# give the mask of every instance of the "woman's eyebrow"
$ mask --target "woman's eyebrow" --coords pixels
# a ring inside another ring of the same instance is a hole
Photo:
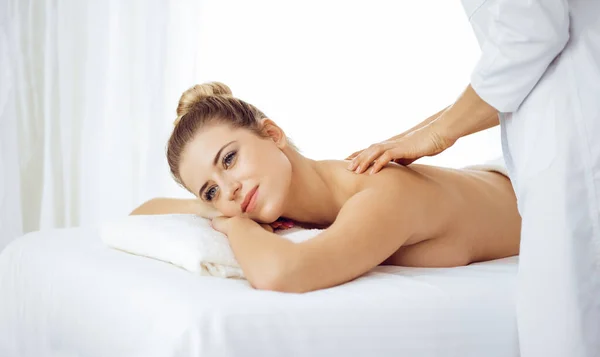
[[[221,154],[222,151],[228,146],[237,141],[233,140],[235,141],[231,141],[223,146],[221,148],[217,153],[215,157],[213,162],[213,166],[216,166],[219,158]]]
[[[231,144],[236,142],[236,140],[232,141],[231,141],[222,146],[220,150],[217,152],[213,161],[213,166],[216,166],[218,162],[218,160],[222,152],[225,148]],[[208,182],[205,182],[202,186],[198,192],[198,197],[201,197],[201,194],[204,190],[208,184]]]

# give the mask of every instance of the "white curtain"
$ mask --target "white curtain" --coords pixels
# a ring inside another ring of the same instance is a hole
[[[2,181],[0,187],[2,227],[2,246],[22,231],[98,223],[107,218],[125,214],[142,201],[158,195],[176,196],[185,194],[172,183],[164,157],[164,147],[175,115],[174,110],[179,93],[193,82],[198,44],[195,39],[195,29],[200,11],[196,1],[125,1],[9,0],[3,4],[2,19],[2,89],[0,93]]]
[[[14,32],[14,20],[8,16],[8,2],[3,0],[0,3],[0,252],[9,241],[21,235],[22,231],[22,220],[20,194],[20,177],[18,159],[17,130],[16,103],[16,79],[14,75],[14,55],[15,49]]]
[[[393,0],[284,2],[272,0],[221,0],[217,1],[185,0],[2,0],[0,36],[0,141],[0,249],[17,235],[34,230],[94,224],[125,214],[144,201],[155,196],[190,197],[170,179],[164,152],[179,95],[190,85],[216,79],[229,85],[237,96],[256,105],[278,122],[307,156],[315,159],[342,158],[358,149],[403,131],[452,102],[467,84],[479,50],[460,3],[441,0],[402,2]],[[468,137],[438,157],[423,159],[424,163],[448,166],[463,166],[501,155],[497,130]]]

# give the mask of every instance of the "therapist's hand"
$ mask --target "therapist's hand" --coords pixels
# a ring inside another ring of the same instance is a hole
[[[470,84],[468,85],[457,101],[446,109],[426,120],[416,127],[392,139],[373,145],[366,149],[351,155],[352,161],[347,168],[358,173],[364,172],[372,165],[369,173],[376,173],[388,163],[392,161],[400,164],[407,165],[424,156],[435,156],[454,144],[459,138],[468,135],[499,125],[498,111],[479,97]]]
[[[429,124],[379,143],[373,144],[368,148],[355,153],[347,159],[352,159],[347,169],[358,173],[362,173],[369,169],[369,174],[374,174],[381,170],[390,160],[403,165],[407,165],[424,156],[435,156],[454,144],[456,140],[445,134],[443,126],[437,125],[435,121]]]

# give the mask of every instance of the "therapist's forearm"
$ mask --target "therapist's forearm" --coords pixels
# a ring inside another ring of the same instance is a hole
[[[460,138],[495,126],[499,124],[498,111],[493,107],[480,98],[470,84],[454,104],[447,109],[436,119],[431,124],[437,127],[438,132],[443,133],[447,139],[454,141]]]
[[[394,137],[401,137],[413,131],[421,128],[429,124],[435,120],[440,117],[440,115],[446,111],[450,106],[448,106],[423,121],[407,130],[396,136]]]

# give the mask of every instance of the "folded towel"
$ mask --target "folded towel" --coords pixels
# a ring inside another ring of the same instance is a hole
[[[234,256],[226,236],[210,227],[210,220],[191,214],[170,214],[168,215],[140,215],[128,216],[102,225],[100,229],[100,237],[107,246],[136,255],[148,257],[170,263],[194,273],[202,275],[209,275],[226,278],[244,278],[244,274]],[[288,230],[279,231],[282,237],[297,243],[312,238],[322,230],[293,228]]]
[[[504,161],[503,157],[499,157],[488,161],[484,163],[480,164],[466,166],[464,169],[496,172],[501,174],[509,178],[509,174]]]

